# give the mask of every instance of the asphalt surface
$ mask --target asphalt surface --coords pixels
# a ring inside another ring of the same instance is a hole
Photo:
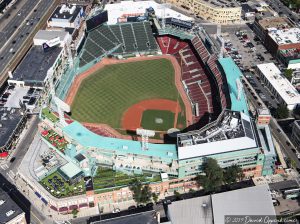
[[[3,46],[0,50],[0,71],[4,71],[6,66],[9,65],[14,56],[16,56],[27,36],[32,32],[37,25],[40,18],[47,12],[49,8],[54,2],[46,0],[41,0],[38,4],[33,0],[28,0],[28,2],[22,7],[20,16],[16,16],[16,17],[12,19],[5,29],[1,32],[0,46]]]
[[[279,0],[265,0],[266,3],[269,4],[270,7],[280,15],[278,16],[286,16],[290,18],[293,21],[299,25],[300,20],[300,16],[296,13],[292,11],[287,7]]]
[[[278,107],[278,103],[279,103],[275,97],[274,99],[274,97],[265,86],[263,82],[259,80],[259,77],[255,75],[251,72],[245,72],[244,75],[249,82],[249,84],[245,84],[246,88],[250,83],[255,90],[261,99],[270,110],[276,109]]]
[[[13,155],[17,159],[12,163],[7,162],[9,167],[6,170],[0,169],[0,183],[1,183],[0,187],[2,187],[23,210],[26,213],[27,223],[31,223],[36,224],[46,223],[46,219],[42,213],[37,209],[31,205],[30,201],[25,197],[21,191],[20,193],[14,184],[14,181],[9,174],[11,172],[15,174],[17,173],[17,168],[18,168],[32,141],[37,131],[37,125],[39,121],[38,116],[33,116],[27,131],[24,137],[20,141]]]

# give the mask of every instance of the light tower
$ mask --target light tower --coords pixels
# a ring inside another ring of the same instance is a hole
[[[69,35],[65,44],[66,53],[68,58],[68,63],[71,69],[73,66],[73,58],[71,50],[71,45],[72,39],[71,35]]]
[[[221,34],[221,25],[220,23],[217,27],[217,38],[219,39],[221,46],[220,45],[219,59],[222,58],[223,58],[224,46],[224,40]]]
[[[237,100],[239,100],[240,102],[242,92],[243,86],[239,78],[236,79],[237,91],[238,91],[237,96]]]
[[[136,128],[136,132],[138,136],[139,134],[142,138],[142,150],[148,150],[148,145],[149,137],[153,137],[155,135],[155,131],[143,129],[138,128],[137,130]]]
[[[55,95],[55,90],[53,80],[52,74],[53,76],[53,72],[52,68],[51,71],[50,70],[47,72],[52,72],[51,73],[49,85],[50,85],[50,93],[54,102],[57,107],[58,112],[59,116],[60,123],[63,127],[67,125],[66,120],[65,122],[64,112],[70,113],[70,106],[61,100],[56,96]]]

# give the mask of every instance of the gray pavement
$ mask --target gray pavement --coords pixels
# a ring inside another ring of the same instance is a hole
[[[24,133],[15,150],[14,151],[12,156],[16,157],[15,162],[11,163],[7,160],[7,169],[3,170],[4,169],[0,169],[0,174],[10,182],[15,185],[15,181],[14,177],[17,172],[17,168],[18,168],[32,141],[37,131],[37,125],[40,119],[36,116],[32,116],[32,120],[28,121],[28,127],[26,127],[23,133]],[[45,218],[42,212],[38,209],[32,206],[30,206],[30,217],[31,223],[37,224],[44,223]],[[20,199],[18,204],[22,206],[24,206],[28,207],[28,204],[24,204],[26,203]],[[12,194],[17,195],[18,195],[18,192],[12,191]],[[18,200],[19,196],[14,197]]]
[[[240,67],[246,67],[250,68],[258,64],[271,62],[275,62],[275,60],[272,60],[272,57],[270,53],[268,53],[264,46],[259,42],[257,42],[253,40],[255,36],[254,32],[247,26],[246,25],[242,27],[244,28],[238,27],[232,27],[229,29],[223,29],[223,26],[222,29],[222,34],[224,39],[229,41],[232,43],[232,47],[238,50],[238,53],[242,56],[241,60]],[[244,31],[247,35],[250,42],[254,45],[255,49],[252,53],[250,48],[244,46],[246,42],[242,42],[236,34],[239,31]],[[262,61],[257,58],[257,54],[259,54],[263,56],[264,57],[264,61]]]

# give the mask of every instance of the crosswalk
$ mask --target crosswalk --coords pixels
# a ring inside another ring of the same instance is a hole
[[[4,170],[6,170],[10,167],[6,164],[2,164],[4,165],[0,165],[0,168]]]
[[[14,181],[15,177],[16,176],[12,170],[11,169],[8,173],[7,171],[7,176],[12,180]]]

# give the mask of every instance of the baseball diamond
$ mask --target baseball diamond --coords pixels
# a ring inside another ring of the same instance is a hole
[[[166,110],[173,114],[172,123],[168,122],[164,122],[156,128],[166,131],[172,127],[182,128],[186,128],[186,113],[185,105],[182,100],[183,90],[178,90],[175,80],[175,71],[171,61],[166,56],[155,56],[157,57],[137,58],[132,58],[124,60],[107,59],[102,61],[104,63],[97,68],[80,75],[75,81],[69,93],[66,101],[71,105],[73,118],[81,122],[98,123],[103,123],[108,125],[115,129],[126,130],[131,129],[132,125],[124,125],[124,117],[127,111],[133,106],[138,103],[153,99],[161,99],[156,104],[164,105],[164,100],[172,101],[174,106]],[[142,128],[141,116],[131,114],[128,122],[128,113],[125,123],[132,122]],[[157,109],[146,105],[144,109]],[[163,110],[162,114],[166,113]]]

